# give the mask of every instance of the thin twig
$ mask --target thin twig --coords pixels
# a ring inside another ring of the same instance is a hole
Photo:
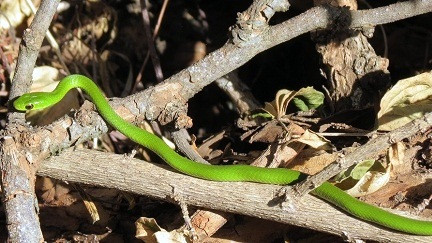
[[[146,3],[146,0],[141,0],[141,11],[143,19],[145,34],[147,39],[148,49],[150,56],[152,60],[155,72],[156,79],[159,83],[163,81],[163,73],[161,67],[161,66],[157,52],[154,43],[153,36],[150,30],[150,20],[148,11]]]
[[[47,30],[46,35],[47,41],[48,41],[58,57],[60,62],[64,69],[67,74],[70,74],[70,72],[67,66],[64,61],[61,53],[60,48],[57,42],[49,30]],[[26,0],[26,2],[30,9],[32,13],[32,14],[36,14],[37,9],[31,0]]]
[[[222,90],[228,95],[230,99],[234,104],[240,114],[244,114],[253,110],[258,109],[261,105],[252,94],[248,86],[241,81],[236,72],[232,72],[220,78],[215,81],[215,82],[221,90]]]
[[[174,142],[180,151],[184,154],[190,159],[197,162],[206,164],[210,164],[206,160],[202,158],[196,150],[192,148],[192,147],[189,143],[188,138],[190,137],[186,129],[182,129],[175,131],[171,132],[171,138],[172,136]]]
[[[153,38],[153,41],[157,35],[158,36],[161,24],[169,2],[169,0],[164,0],[163,4],[160,11],[155,27],[152,38]]]
[[[158,18],[153,34],[152,38],[153,40],[151,41],[154,41],[157,36],[159,32],[160,27],[168,4],[169,0],[164,0],[164,2],[163,4],[160,12]],[[147,64],[148,60],[150,56],[150,52],[148,52],[147,51],[146,56],[136,78],[134,86],[131,92],[131,93],[135,93],[136,89],[137,89],[138,85],[141,81],[145,67]]]

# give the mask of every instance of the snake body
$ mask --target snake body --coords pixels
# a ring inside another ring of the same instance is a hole
[[[231,182],[240,181],[246,181],[259,183],[285,185],[296,183],[304,179],[306,175],[300,172],[283,168],[263,168],[245,165],[209,165],[195,162],[180,155],[173,150],[162,140],[158,137],[126,121],[117,114],[110,106],[105,97],[94,82],[90,79],[81,75],[71,75],[64,78],[52,92],[40,92],[28,93],[23,95],[14,101],[13,105],[17,110],[22,111],[41,109],[51,106],[60,101],[69,90],[76,88],[80,88],[88,94],[98,110],[101,116],[113,127],[135,142],[153,151],[174,169],[182,173],[195,177],[207,180]],[[432,235],[432,221],[424,221],[405,217],[391,213],[382,209],[363,202],[349,195],[342,190],[332,185],[331,183],[325,182],[310,193],[334,205],[355,217],[395,230],[411,234],[424,235]]]

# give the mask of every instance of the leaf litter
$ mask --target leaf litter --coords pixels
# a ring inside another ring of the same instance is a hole
[[[311,87],[306,87],[295,90],[281,89],[275,92],[275,101],[266,103],[260,112],[237,119],[237,127],[217,126],[219,130],[212,133],[205,131],[203,136],[197,131],[200,143],[196,151],[213,164],[250,164],[260,166],[292,168],[309,174],[315,174],[336,159],[335,151],[342,149],[349,150],[363,143],[365,139],[325,136],[330,133],[351,133],[355,126],[331,118],[322,123],[323,112],[320,107],[324,104],[324,94]],[[186,242],[189,236],[184,232],[179,233],[174,230],[182,221],[182,216],[172,205],[112,189],[83,186],[82,196],[75,187],[63,182],[47,178],[38,178],[36,187],[41,211],[41,221],[46,239],[57,240],[71,239],[77,241],[88,241],[91,237],[110,242],[136,241],[142,237],[149,242],[179,241]],[[72,71],[99,78],[99,82],[108,96],[126,96],[133,86],[133,76],[147,49],[142,32],[139,11],[133,3],[128,6],[129,12],[101,1],[87,1],[76,6],[77,11],[70,7],[59,14],[53,23],[52,29],[60,44],[62,57]],[[411,211],[427,216],[432,215],[429,204],[432,182],[430,175],[432,143],[428,132],[395,144],[377,158],[365,160],[334,179],[353,195],[358,196],[370,203]],[[425,73],[398,81],[382,98],[376,124],[379,130],[390,131],[418,117],[431,110],[431,72]],[[170,43],[170,38],[175,35],[161,32],[161,38],[155,40],[161,53],[177,46],[181,53],[172,58],[172,63],[167,64],[166,70],[178,70],[194,61],[197,55],[202,56],[202,48],[196,49],[186,47],[202,46],[202,40],[195,42],[189,40],[189,36],[176,35],[180,39]],[[44,45],[33,77],[35,89],[44,90],[52,88],[65,74],[59,59]],[[22,29],[32,17],[23,0],[17,1],[3,1],[1,8],[5,15],[0,16],[0,24],[4,29],[13,28]],[[280,234],[275,235],[274,229],[286,230],[287,226],[274,223],[268,230],[258,219],[245,218],[233,223],[239,233],[244,230],[243,237],[250,237],[261,230],[266,237],[260,239],[278,238]],[[29,115],[33,123],[41,125],[48,124],[80,105],[76,94],[72,94],[65,101],[45,113]],[[102,141],[91,141],[83,146],[98,147],[99,142],[105,150],[127,153],[133,145],[123,136],[104,136]],[[205,18],[185,7],[181,24],[186,27],[189,20],[193,35],[203,35],[193,31],[203,23]],[[229,110],[229,104],[216,103],[204,107],[216,114],[223,110]],[[4,44],[1,48],[8,51],[9,59],[16,58],[17,48]],[[226,226],[221,232],[231,237],[236,234]],[[150,5],[153,19],[159,5]],[[178,13],[173,13],[167,17],[168,24]],[[137,156],[153,158],[144,152],[139,152]],[[98,215],[99,219],[93,222],[91,211]],[[2,44],[11,41],[2,35]],[[84,201],[90,202],[91,206],[85,207],[83,196],[87,197]],[[145,79],[154,80],[150,74]],[[174,24],[167,29],[181,26]],[[311,113],[301,113],[310,109]],[[318,119],[311,123],[311,118]],[[147,73],[153,72],[148,68]]]

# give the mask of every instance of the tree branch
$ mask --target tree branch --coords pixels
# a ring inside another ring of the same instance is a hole
[[[216,182],[198,179],[172,171],[165,166],[145,162],[121,155],[111,154],[90,150],[67,150],[58,156],[54,156],[44,162],[39,170],[38,175],[52,177],[58,179],[112,188],[135,193],[173,202],[172,198],[176,195],[180,195],[185,203],[201,207],[242,214],[313,229],[338,235],[353,242],[356,239],[367,239],[382,242],[397,242],[402,240],[406,242],[432,242],[432,236],[416,236],[394,232],[356,219],[342,212],[325,202],[313,196],[306,195],[303,201],[293,210],[281,207],[273,201],[275,193],[282,187],[278,186],[244,182]]]
[[[2,174],[1,183],[6,214],[6,223],[9,234],[9,241],[14,242],[42,242],[43,238],[36,210],[37,204],[34,188],[35,169],[32,164],[32,158],[29,154],[24,152],[23,143],[18,143],[11,137],[17,135],[18,130],[14,123],[24,120],[24,114],[20,113],[8,113],[8,123],[0,146],[1,150],[1,168]],[[10,93],[10,100],[28,91],[31,85],[33,68],[35,64],[38,54],[44,38],[58,5],[60,1],[56,0],[43,0],[29,28],[25,30],[20,46],[19,55]],[[49,154],[41,155],[42,159]]]

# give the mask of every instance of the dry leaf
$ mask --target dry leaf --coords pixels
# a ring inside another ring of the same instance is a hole
[[[272,143],[283,137],[285,133],[284,128],[279,125],[277,120],[272,120],[270,121],[265,123],[265,125],[259,129],[253,134],[249,137],[248,142],[250,143],[257,142]]]
[[[304,149],[295,158],[289,165],[289,168],[295,170],[311,175],[315,174],[321,171],[328,165],[337,159],[337,153],[329,153],[319,150],[312,148]]]
[[[32,75],[33,83],[31,87],[31,92],[49,92],[55,89],[56,85],[57,86],[60,75],[59,70],[55,68],[48,66],[41,66],[34,68]]]
[[[22,23],[26,16],[29,16],[31,13],[31,11],[25,0],[3,0],[0,6],[0,10],[3,14],[0,15],[0,27],[4,29],[9,29],[11,26],[15,28],[16,27]]]
[[[425,73],[409,78],[401,80],[385,94],[381,101],[380,105],[381,109],[378,113],[378,130],[390,131],[402,126],[415,119],[422,117],[427,112],[432,110],[432,73]]]
[[[287,144],[279,144],[275,153],[274,154],[274,158],[272,162],[270,167],[279,167],[279,163],[282,167],[286,167],[292,160],[294,160],[297,155],[304,149],[305,145],[306,144],[295,142],[291,142]]]
[[[136,233],[135,237],[147,243],[158,243],[173,242],[186,243],[191,241],[183,234],[174,230],[175,231],[168,232],[164,229],[159,226],[154,218],[140,217],[135,223],[136,229]]]
[[[154,236],[154,233],[160,231],[165,231],[166,233],[166,230],[162,229],[157,223],[155,219],[151,218],[141,217],[135,222],[136,229],[136,233],[135,237],[147,243],[155,243],[157,242]]]
[[[323,137],[310,130],[306,130],[296,141],[306,144],[313,148],[327,151],[332,150],[333,146],[330,141]]]
[[[345,191],[349,194],[354,197],[358,197],[367,195],[377,191],[378,190],[388,183],[390,176],[391,166],[388,166],[385,171],[386,172],[376,171],[370,171],[366,172],[362,178],[358,181],[356,185],[350,189]]]
[[[391,164],[384,168],[381,163],[374,160],[365,160],[341,173],[333,179],[338,182],[337,186],[345,190],[349,194],[354,197],[358,197],[367,195],[373,193],[387,184],[390,178]]]
[[[81,186],[77,184],[71,184],[76,190],[79,194],[82,199],[86,209],[88,212],[92,220],[92,222],[93,224],[101,219],[97,208],[91,197],[87,194]]]
[[[394,166],[398,166],[402,164],[403,164],[405,155],[405,146],[403,142],[398,142],[394,144],[393,144],[389,147],[388,154],[387,152],[388,156],[389,163],[393,165]]]
[[[265,105],[264,110],[274,117],[278,118],[279,119],[286,114],[286,111],[289,103],[295,95],[297,91],[290,91],[285,89],[281,89],[276,93],[275,100],[270,103],[266,102],[265,101]]]
[[[223,150],[219,149],[222,146],[219,146],[222,142],[226,134],[226,130],[222,130],[222,131],[206,139],[199,147],[197,151],[201,156],[207,160],[211,160],[220,156],[223,154]]]

